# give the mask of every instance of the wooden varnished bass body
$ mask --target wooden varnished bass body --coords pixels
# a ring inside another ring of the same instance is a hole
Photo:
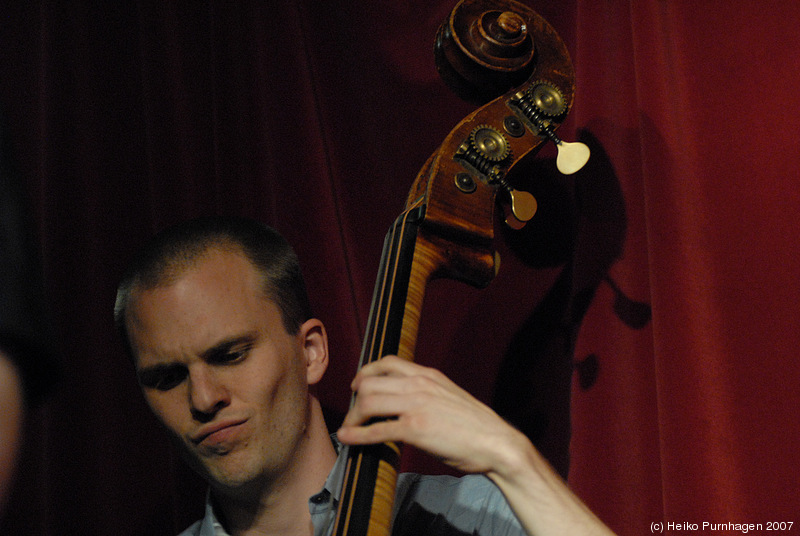
[[[553,134],[565,117],[574,97],[574,72],[566,48],[552,27],[529,7],[510,0],[462,0],[441,27],[436,40],[437,65],[444,80],[462,97],[475,102],[488,102],[461,121],[426,162],[413,183],[403,211],[387,234],[363,346],[360,367],[391,353],[412,361],[426,284],[437,276],[457,279],[478,287],[487,286],[497,272],[498,264],[493,244],[496,197],[507,206],[507,224],[519,229],[536,211],[536,202],[530,194],[512,189],[507,178],[514,168],[550,139],[561,147],[568,145]],[[334,532],[336,536],[380,536],[389,535],[400,451],[399,444],[348,447],[346,473],[341,493]]]

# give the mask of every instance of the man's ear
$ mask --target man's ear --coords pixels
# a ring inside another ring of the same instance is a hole
[[[313,385],[319,382],[322,378],[327,368],[329,361],[327,333],[323,324],[320,320],[312,318],[303,323],[300,327],[297,335],[300,340],[306,361],[307,381],[308,385]]]

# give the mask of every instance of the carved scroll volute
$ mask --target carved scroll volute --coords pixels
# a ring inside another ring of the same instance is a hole
[[[495,200],[499,192],[504,202],[516,194],[527,194],[512,189],[507,179],[519,164],[536,153],[543,143],[554,138],[554,131],[565,118],[574,98],[575,87],[574,72],[566,46],[552,27],[528,6],[509,0],[462,0],[439,30],[436,41],[437,65],[444,81],[465,99],[476,101],[489,97],[494,99],[465,118],[454,128],[418,174],[407,200],[407,206],[423,201],[427,206],[422,233],[443,252],[437,274],[466,281],[477,286],[486,286],[497,271],[493,246]],[[544,103],[537,87],[553,92],[544,99],[555,99]],[[519,212],[536,212],[534,207],[521,207]],[[512,216],[510,225],[525,224]],[[476,141],[476,134],[484,138]]]
[[[519,4],[501,0],[490,3],[484,2],[462,2],[454,9],[438,31],[434,48],[437,67],[441,77],[450,88],[463,99],[478,104],[482,104],[525,82],[533,70],[536,45],[529,32],[526,18],[519,13]]]

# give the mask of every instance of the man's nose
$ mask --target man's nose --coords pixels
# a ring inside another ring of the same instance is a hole
[[[192,414],[195,419],[204,422],[211,420],[218,411],[230,403],[230,395],[227,388],[215,372],[205,366],[189,372],[189,401]]]

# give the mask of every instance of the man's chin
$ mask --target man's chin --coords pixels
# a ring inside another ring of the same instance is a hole
[[[249,502],[255,497],[261,494],[266,487],[271,487],[268,483],[269,479],[259,471],[244,468],[239,470],[228,468],[213,467],[208,469],[203,475],[215,496],[219,498],[225,497]]]
[[[184,451],[184,458],[190,467],[214,487],[219,486],[232,489],[241,487],[259,478],[260,474],[253,466],[246,452],[239,450],[216,448],[212,451],[206,448],[202,454],[196,452],[188,453]]]

